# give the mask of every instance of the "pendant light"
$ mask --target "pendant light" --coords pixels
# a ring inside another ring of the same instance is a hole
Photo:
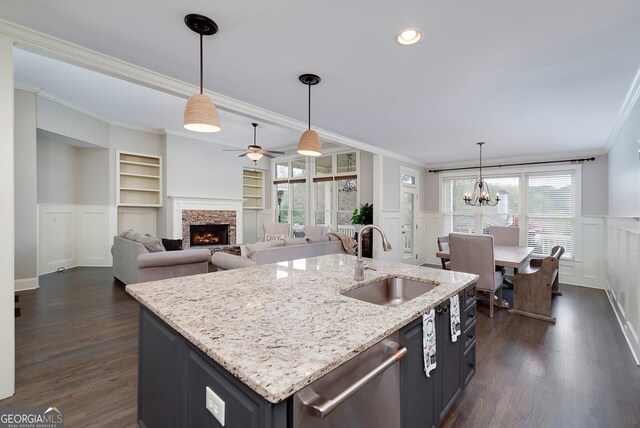
[[[299,77],[300,82],[308,86],[309,91],[308,100],[308,129],[302,134],[297,147],[297,153],[308,156],[321,156],[321,144],[319,135],[316,131],[311,129],[311,86],[316,85],[321,81],[319,76],[312,74],[304,74]]]
[[[251,159],[254,163],[255,165],[263,156],[264,155],[260,152],[255,152],[249,151],[246,156]],[[253,147],[259,147],[256,143],[256,132],[258,125],[257,123],[252,123],[253,129]]]
[[[203,94],[203,36],[217,34],[218,28],[216,23],[208,17],[197,14],[190,14],[185,16],[184,20],[186,25],[193,31],[200,35],[200,93],[190,97],[185,107],[184,114],[184,127],[189,130],[199,132],[219,132],[221,129],[218,114],[215,106],[210,98]]]

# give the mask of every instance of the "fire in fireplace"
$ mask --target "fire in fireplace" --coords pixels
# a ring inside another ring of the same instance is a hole
[[[226,245],[228,246],[229,224],[207,224],[203,225],[190,225],[190,246]]]

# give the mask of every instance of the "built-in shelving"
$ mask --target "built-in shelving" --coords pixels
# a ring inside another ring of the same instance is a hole
[[[264,172],[259,170],[243,169],[243,209],[264,209]]]
[[[160,156],[118,151],[117,154],[117,206],[140,207],[162,207],[162,159]]]

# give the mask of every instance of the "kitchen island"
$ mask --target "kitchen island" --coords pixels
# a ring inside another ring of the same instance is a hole
[[[432,424],[436,424],[449,409],[472,375],[475,362],[475,332],[468,333],[475,324],[475,275],[432,269],[385,261],[370,261],[377,271],[366,270],[365,281],[353,281],[355,257],[341,254],[131,285],[126,290],[141,303],[140,333],[139,398],[138,420],[141,426],[201,426],[284,427],[292,425],[293,394],[399,331],[400,344],[408,348],[407,358],[399,362],[412,361],[413,373],[399,367],[406,381],[401,381],[400,388],[430,388],[425,383],[448,383],[447,363],[444,358],[430,379],[415,369],[422,358],[422,315],[437,306],[444,317],[450,296],[460,294],[462,336],[454,347],[458,355],[448,355],[448,360],[455,359],[448,371],[457,372],[453,397],[437,399]],[[433,289],[398,306],[380,306],[343,295],[350,290],[364,286],[378,279],[393,276],[434,283]],[[225,403],[225,424],[220,424],[204,406],[212,403],[206,395],[208,384]],[[420,402],[421,393],[408,391],[409,397],[401,397],[403,426],[413,426],[411,412],[404,410],[410,401]],[[443,316],[438,340],[438,355],[444,357],[447,347],[446,322]],[[442,386],[434,385],[436,395],[441,396]],[[411,349],[404,343],[412,339]]]

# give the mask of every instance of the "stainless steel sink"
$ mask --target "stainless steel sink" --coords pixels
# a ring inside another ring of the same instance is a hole
[[[433,282],[419,281],[398,277],[392,277],[383,279],[349,291],[342,293],[343,295],[363,301],[383,306],[398,306],[434,289],[438,284]]]

